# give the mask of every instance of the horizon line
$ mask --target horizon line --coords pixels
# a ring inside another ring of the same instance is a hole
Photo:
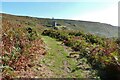
[[[60,18],[50,17],[52,18],[48,17],[42,17],[30,15],[19,14],[15,14],[3,12],[0,12],[0,14],[3,14],[15,16],[28,17],[37,18],[48,19],[52,19],[53,18],[57,20],[57,19],[60,20],[69,20],[78,21],[87,22],[96,23],[107,24],[111,26],[115,26],[118,27],[118,26],[107,23],[95,21],[89,21],[85,20],[73,19],[64,18]]]

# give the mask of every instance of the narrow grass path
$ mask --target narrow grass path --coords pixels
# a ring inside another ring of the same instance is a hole
[[[73,73],[72,74],[71,70],[74,69],[77,63],[75,59],[67,58],[68,54],[68,53],[63,46],[62,46],[60,41],[55,41],[57,40],[47,36],[42,36],[42,40],[45,42],[46,46],[46,48],[48,52],[45,56],[46,57],[42,60],[42,64],[44,64],[48,66],[50,70],[54,72],[54,76],[52,77],[56,77],[58,78],[63,77],[61,78],[65,77],[63,78],[77,77],[81,78],[82,77],[81,75],[82,71],[80,70],[77,71]]]
[[[72,78],[70,77],[75,78],[88,78],[89,74],[90,76],[90,72],[91,71],[87,70],[81,68],[79,69],[76,67],[78,63],[76,60],[77,59],[69,58],[67,57],[69,52],[70,51],[67,51],[63,45],[62,46],[60,41],[57,41],[57,40],[47,36],[42,36],[42,40],[45,42],[46,46],[46,48],[48,52],[42,60],[41,63],[45,65],[54,73],[53,77],[56,78]],[[81,59],[81,63],[82,62],[85,63],[79,66],[88,66],[88,64],[83,61],[82,60],[85,58]],[[76,71],[73,71],[74,70]]]

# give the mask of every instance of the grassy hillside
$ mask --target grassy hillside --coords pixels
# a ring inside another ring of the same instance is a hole
[[[15,16],[6,14],[2,14],[2,25],[1,23],[2,28],[0,32],[1,36],[0,47],[2,50],[0,51],[1,55],[1,61],[0,63],[2,71],[2,75],[3,79],[9,80],[12,78],[69,78],[87,79],[106,80],[111,80],[109,79],[119,80],[120,78],[120,55],[118,51],[120,49],[119,46],[120,41],[118,39],[112,38],[107,38],[93,34],[91,34],[98,30],[101,34],[105,33],[107,37],[108,36],[107,32],[103,31],[107,26],[110,31],[111,34],[112,32],[113,37],[116,30],[116,27],[107,24],[103,24],[94,22],[76,21],[72,20],[68,20],[60,19],[62,20],[54,19],[55,20],[49,19],[36,18],[24,16]],[[57,26],[53,27],[53,21],[57,21]],[[110,34],[108,35],[111,36]]]
[[[111,26],[113,25],[103,23],[95,22],[86,21],[74,20],[57,19],[42,18],[38,18],[25,16],[16,16],[7,14],[3,14],[3,18],[6,18],[13,21],[15,23],[28,25],[35,26],[51,27],[52,26],[52,22],[54,21],[58,22],[56,23],[62,26],[64,26],[68,29],[73,30],[84,30],[82,31],[89,33],[87,32],[95,34],[102,36],[111,37],[118,37],[118,28],[115,26]]]
[[[87,64],[90,64],[92,68],[91,69],[97,70],[97,75],[99,75],[101,79],[102,80],[110,80],[108,79],[114,80],[112,79],[119,80],[120,78],[120,61],[119,63],[120,58],[119,51],[118,53],[119,48],[118,44],[119,42],[115,40],[106,38],[103,38],[92,34],[92,35],[88,33],[86,35],[84,32],[78,31],[80,32],[74,31],[58,30],[45,30],[43,33],[43,35],[49,36],[63,42],[64,44],[65,45],[72,48],[73,51],[78,51],[79,57],[78,56],[77,60],[82,59],[80,58],[85,58],[87,60]],[[82,68],[77,67],[76,69],[75,67],[75,71],[77,71]],[[78,53],[72,53],[70,54],[69,55],[69,56],[77,54]],[[80,62],[78,61],[78,63],[81,63],[81,60]],[[77,56],[78,55],[74,56],[77,57]],[[82,62],[85,63],[85,62],[86,61]],[[73,69],[72,71],[74,71]]]

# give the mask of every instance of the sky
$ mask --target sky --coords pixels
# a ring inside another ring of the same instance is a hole
[[[91,21],[105,23],[111,24],[115,26],[118,26],[118,1],[113,0],[109,1],[111,0],[104,2],[106,1],[102,1],[100,2],[95,1],[89,2],[91,1],[86,2],[88,1],[74,2],[56,2],[58,1],[54,2],[55,1],[51,2],[41,2],[43,1],[39,2],[29,2],[31,1],[27,2],[18,2],[16,1],[12,2],[12,1],[10,2],[3,0],[2,5],[2,10],[0,12],[5,13],[17,15],[30,16],[44,18],[50,18],[54,17],[56,19],[67,19],[78,20]]]

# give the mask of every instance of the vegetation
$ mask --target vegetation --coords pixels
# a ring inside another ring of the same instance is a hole
[[[72,20],[60,19],[56,19],[52,18],[54,19],[46,18],[39,18],[24,16],[16,16],[7,14],[3,14],[1,15],[5,17],[3,18],[7,18],[9,20],[18,24],[23,24],[33,26],[43,26],[49,28],[53,28],[53,21],[56,21],[58,25],[56,26],[65,26],[65,30],[67,27],[67,29],[72,30],[82,30],[86,33],[90,33],[94,34],[93,33],[100,36],[111,37],[118,37],[118,27],[107,24],[96,22],[83,21],[77,20]]]
[[[19,77],[16,75],[20,75],[20,73],[18,74],[17,72],[21,72],[21,70],[26,71],[27,71],[27,67],[31,66],[29,65],[35,65],[31,63],[36,60],[35,58],[40,55],[44,55],[46,52],[45,48],[43,47],[45,46],[43,42],[39,36],[38,38],[37,30],[32,28],[23,26],[24,25],[20,25],[13,23],[12,23],[9,21],[5,19],[3,19],[3,25],[1,26],[4,26],[2,30],[3,30],[2,37],[2,45],[1,43],[0,47],[2,50],[1,54],[2,56],[2,63],[1,61],[2,69],[2,74],[3,78],[9,79],[11,77]],[[26,75],[21,75],[24,76],[30,76],[29,72],[26,72]]]
[[[83,54],[85,58],[86,57],[88,61],[94,69],[98,70],[98,75],[100,75],[101,79],[105,79],[105,80],[113,78],[115,78],[113,79],[118,78],[115,76],[119,76],[120,70],[120,54],[118,52],[119,47],[116,42],[116,41],[109,39],[99,37],[94,35],[88,34],[83,34],[82,32],[82,35],[80,32],[76,33],[76,30],[75,33],[71,33],[67,31],[66,34],[63,30],[63,32],[58,30],[59,31],[55,30],[45,30],[43,33],[43,35],[47,35],[58,39],[64,42],[65,45],[70,47],[74,50],[76,51],[80,51],[81,54],[82,52],[82,56]],[[105,73],[100,73],[103,71]],[[77,34],[81,34],[80,35],[75,35]],[[63,33],[65,34],[63,37]],[[115,68],[114,70],[111,68]],[[59,37],[58,35],[59,33]]]
[[[3,79],[18,78],[22,77],[33,78],[37,78],[35,77],[42,78],[63,78],[61,77],[68,78],[93,78],[97,79],[106,80],[119,80],[120,78],[120,59],[119,48],[120,50],[119,43],[119,39],[112,38],[108,38],[89,33],[87,33],[95,28],[90,25],[90,29],[84,25],[85,23],[85,22],[74,21],[68,20],[55,20],[57,21],[59,25],[57,26],[66,26],[65,28],[57,27],[56,28],[51,25],[52,22],[51,19],[41,19],[29,17],[14,16],[10,15],[3,14],[2,21],[2,31],[0,31],[2,36],[1,37],[0,47],[2,50],[0,51],[1,53],[1,59],[2,73]],[[86,23],[87,26],[88,25],[93,23]],[[83,29],[89,30],[89,31],[87,32]],[[81,23],[83,25],[78,25]],[[99,27],[98,25],[97,28]]]

